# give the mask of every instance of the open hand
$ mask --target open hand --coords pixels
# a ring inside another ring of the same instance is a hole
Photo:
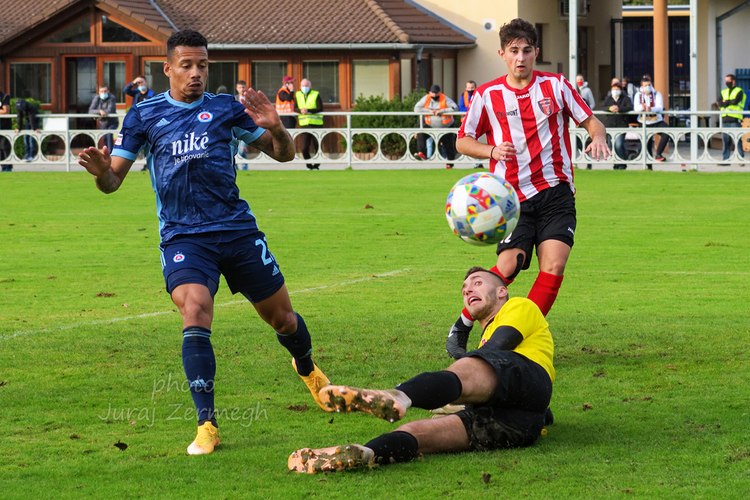
[[[88,172],[97,177],[108,171],[111,165],[111,157],[106,145],[100,150],[94,147],[90,147],[83,150],[79,155],[78,163],[85,168]]]
[[[585,150],[584,153],[588,154],[596,160],[605,160],[613,155],[612,154],[611,151],[604,140],[598,139],[593,139],[592,141]]]
[[[271,129],[279,127],[281,123],[274,104],[273,106],[263,92],[249,88],[244,94],[241,99],[242,104],[246,107],[246,112],[258,126],[267,129]]]

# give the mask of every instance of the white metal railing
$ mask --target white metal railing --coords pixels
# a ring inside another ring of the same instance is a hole
[[[424,114],[409,112],[325,112],[324,116],[345,116],[346,125],[339,128],[299,128],[289,130],[295,139],[302,134],[312,134],[317,144],[316,150],[310,159],[304,159],[299,151],[292,164],[317,163],[347,164],[352,166],[383,163],[405,165],[420,163],[435,164],[474,164],[481,161],[462,155],[452,160],[444,159],[438,143],[443,135],[457,132],[457,128],[422,128],[423,120],[419,120],[420,126],[412,128],[352,128],[352,117],[385,115],[390,116],[420,116]],[[687,127],[653,128],[644,126],[607,129],[613,154],[615,150],[614,146],[619,137],[624,135],[626,156],[609,158],[605,163],[615,163],[644,168],[658,162],[652,157],[654,148],[646,147],[658,133],[666,135],[671,141],[666,151],[664,164],[689,165],[697,170],[701,165],[730,164],[744,164],[745,160],[741,154],[743,142],[750,148],[750,129],[724,126],[720,111],[664,111],[659,114],[668,115],[691,126]],[[72,129],[68,125],[72,118],[98,118],[98,115],[78,114],[43,114],[38,117],[43,122],[40,132],[23,130],[16,133],[11,130],[0,130],[0,135],[10,141],[10,157],[0,159],[0,163],[18,163],[23,160],[15,152],[15,144],[26,135],[32,136],[36,143],[36,154],[33,163],[65,165],[68,172],[77,161],[77,152],[84,147],[96,144],[106,134],[117,134],[118,130]],[[588,155],[584,155],[578,144],[585,145],[589,138],[585,129],[570,126],[573,163],[579,166],[596,162]],[[432,155],[426,162],[417,160],[410,152],[418,133],[425,134],[434,141]],[[377,145],[373,151],[355,152],[351,147],[357,134],[369,134]],[[246,158],[236,157],[238,164],[261,164],[274,163],[266,154],[255,151]],[[728,160],[722,158],[722,140],[725,136],[734,146]],[[711,119],[718,121],[718,126],[691,127],[694,117],[707,121]],[[383,151],[383,141],[387,137],[401,145],[398,151]],[[692,134],[698,137],[697,146],[692,143]],[[456,123],[464,113],[455,112]],[[595,115],[610,115],[606,112],[595,111]],[[71,142],[79,143],[72,149]],[[627,115],[646,114],[632,112]],[[125,115],[115,115],[122,120]],[[0,158],[6,154],[0,150]]]

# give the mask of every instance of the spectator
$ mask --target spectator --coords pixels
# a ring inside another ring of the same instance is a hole
[[[664,121],[660,112],[663,111],[663,98],[661,94],[653,88],[650,76],[644,75],[641,81],[641,86],[639,90],[635,95],[633,105],[636,112],[641,113],[645,113],[637,117],[638,122],[650,128],[664,128],[670,126]],[[661,162],[666,161],[662,154],[669,141],[667,134],[654,134],[659,136],[659,143],[654,156],[655,160]],[[648,143],[648,150],[652,152],[654,139],[653,136]],[[648,169],[653,169],[649,163]]]
[[[418,113],[426,113],[424,117],[425,128],[449,128],[454,124],[454,119],[452,115],[440,116],[447,112],[456,111],[458,107],[455,102],[442,93],[439,85],[432,85],[429,93],[417,102],[413,110]],[[456,134],[449,134],[442,135],[439,141],[440,145],[444,147],[446,159],[451,162],[457,155],[455,147]],[[417,159],[425,160],[428,158],[425,154],[428,135],[420,132],[417,136],[418,153],[416,155]],[[453,163],[446,163],[447,170],[454,167]]]
[[[621,82],[623,90],[628,96],[631,100],[631,102],[633,101],[636,90],[634,86],[630,81],[631,80],[627,77],[623,77]]]
[[[281,121],[285,128],[290,129],[295,128],[296,123],[296,119],[292,114],[294,111],[294,85],[295,79],[290,76],[284,76],[282,82],[282,86],[277,92],[275,104],[276,110],[280,117]]]
[[[226,94],[228,93],[228,89],[227,86],[223,85],[220,85],[217,89],[216,94]]]
[[[89,109],[89,114],[97,114],[100,116],[99,120],[100,124],[99,128],[102,130],[116,130],[119,125],[119,118],[108,116],[116,114],[116,97],[109,93],[108,85],[104,84],[99,86],[98,90],[98,94],[93,100]],[[109,152],[112,153],[113,143],[113,139],[112,134],[104,134],[103,141]]]
[[[311,81],[304,78],[301,82],[301,90],[295,93],[295,104],[294,111],[299,113],[298,120],[300,128],[323,128],[323,116],[320,114],[323,110],[322,100],[318,91],[312,90]],[[310,151],[313,138],[312,134],[305,133],[301,135],[301,151],[304,159],[308,159],[312,156]],[[318,170],[321,164],[305,164],[309,170]]]
[[[602,121],[607,128],[627,128],[629,125],[628,115],[622,114],[633,110],[633,105],[629,97],[622,90],[620,83],[612,83],[611,89],[602,106],[603,111],[604,110],[614,114],[604,116]],[[627,154],[625,148],[625,134],[623,133],[616,137],[614,146],[617,156],[621,159],[627,159]],[[627,164],[615,164],[613,168],[616,170],[621,169],[623,170],[627,168]],[[611,139],[608,133],[608,145],[611,145]]]
[[[475,91],[477,87],[476,82],[472,81],[468,81],[466,84],[465,89],[459,100],[459,111],[468,112],[469,106],[474,95]],[[480,163],[475,163],[475,168],[483,168],[483,165]],[[464,123],[465,115],[461,117],[461,123]]]
[[[0,91],[0,130],[10,130],[11,128],[10,111],[10,96],[1,90]],[[10,155],[11,151],[11,142],[4,136],[0,134],[0,161],[7,159]],[[12,164],[2,164],[1,166],[3,172],[8,172],[12,171]]]
[[[141,102],[154,96],[154,92],[148,88],[148,84],[144,75],[140,75],[134,79],[131,83],[127,84],[123,89],[123,93],[131,97],[133,106]]]
[[[581,73],[576,76],[576,87],[578,92],[581,97],[591,110],[593,110],[595,105],[595,100],[592,91],[588,88],[588,84]],[[579,150],[584,148],[580,139],[581,138],[576,137],[576,143]],[[592,165],[589,163],[586,167],[588,170],[592,169]],[[587,140],[586,146],[590,145],[590,140]]]
[[[234,96],[236,102],[242,102],[241,98],[247,90],[247,83],[243,80],[239,80],[236,85],[236,93]],[[240,157],[247,160],[247,144],[243,141],[238,139],[237,152]],[[245,162],[242,169],[247,170],[248,168]]]
[[[728,113],[722,113],[722,126],[732,128],[741,127],[741,123],[745,106],[746,97],[742,89],[736,85],[736,80],[735,75],[730,74],[725,77],[725,83],[727,88],[722,90],[718,105],[722,111],[728,111]],[[722,134],[723,150],[723,160],[727,161],[731,154],[732,144],[735,142],[729,134]],[[740,157],[744,159],[744,152],[741,146],[737,148]]]
[[[15,103],[17,114],[17,127],[14,132],[19,133],[20,130],[33,130],[39,134],[39,121],[38,117],[39,111],[32,103],[26,101],[26,99],[18,98]],[[31,135],[25,134],[23,138],[24,144],[24,153],[23,161],[32,162],[36,154],[36,139]]]
[[[584,78],[583,74],[578,74],[576,77],[577,90],[590,109],[594,110],[595,106],[595,100],[592,92]]]

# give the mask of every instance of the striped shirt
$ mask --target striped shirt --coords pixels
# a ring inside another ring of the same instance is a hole
[[[502,177],[514,187],[521,202],[548,188],[553,187],[564,181],[575,193],[571,156],[571,145],[567,121],[570,116],[578,125],[593,113],[578,93],[562,75],[534,71],[531,83],[521,91],[510,87],[505,76],[480,86],[476,91],[469,110],[458,134],[459,139],[467,136],[476,139],[486,134],[490,145],[498,145],[504,142],[512,142],[517,154],[504,161],[490,160],[490,171]]]

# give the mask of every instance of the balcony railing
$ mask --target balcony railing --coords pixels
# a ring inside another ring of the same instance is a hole
[[[471,165],[483,161],[462,155],[452,160],[445,159],[439,146],[442,135],[458,133],[457,125],[463,113],[449,113],[455,116],[456,128],[422,128],[423,120],[419,119],[420,127],[410,128],[352,128],[352,117],[381,115],[422,116],[412,112],[326,112],[324,116],[345,117],[345,125],[333,128],[298,128],[289,130],[298,146],[298,152],[291,164],[319,163],[324,164],[341,164],[354,167],[386,164],[398,167],[452,163],[458,165]],[[654,140],[654,136],[665,134],[670,142],[664,154],[665,160],[662,164],[680,164],[699,170],[701,166],[721,164],[744,165],[743,146],[750,149],[750,129],[730,127],[723,123],[720,111],[665,111],[660,114],[669,116],[673,125],[668,128],[635,127],[607,129],[611,150],[615,153],[614,145],[620,136],[624,136],[625,157],[614,157],[602,163],[616,163],[643,168],[657,163],[653,155],[654,147],[647,148]],[[16,133],[11,130],[0,130],[0,136],[4,137],[12,144],[9,157],[2,157],[8,152],[0,150],[0,163],[22,163],[23,149],[24,136],[30,136],[34,140],[36,153],[32,161],[35,165],[64,165],[68,171],[77,168],[77,154],[85,147],[98,145],[105,134],[117,134],[117,130],[75,129],[68,126],[74,119],[99,117],[86,114],[41,114],[42,127],[40,132],[23,130]],[[584,129],[570,125],[573,164],[579,166],[596,163],[590,156],[584,155],[581,146],[585,147],[589,136]],[[433,140],[431,157],[425,161],[415,158],[416,136],[421,132]],[[247,158],[236,156],[238,166],[276,163],[270,158],[251,147]],[[314,153],[310,159],[304,159],[299,151],[299,138],[303,134],[311,134],[314,138]],[[723,140],[727,140],[730,145],[731,153],[726,161],[722,156]],[[704,126],[714,120],[718,125],[691,128],[690,121],[698,119]],[[362,133],[371,136],[368,141],[363,141]],[[595,111],[600,117],[610,113]],[[135,163],[144,164],[142,156]],[[697,141],[692,140],[695,133]]]

